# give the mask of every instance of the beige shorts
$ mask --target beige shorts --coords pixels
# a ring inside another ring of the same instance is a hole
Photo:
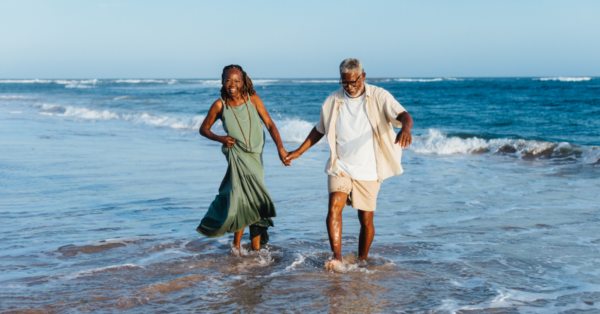
[[[348,198],[346,204],[360,210],[367,211],[376,211],[376,200],[381,184],[377,181],[370,181],[354,180],[344,173],[340,171],[340,176],[336,177],[332,176],[328,176],[328,190],[329,194],[336,192],[342,192],[348,194]]]

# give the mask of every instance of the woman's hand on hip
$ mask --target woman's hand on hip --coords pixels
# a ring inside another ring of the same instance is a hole
[[[234,145],[236,141],[235,139],[228,136],[222,136],[220,139],[220,141],[225,147],[229,148]]]

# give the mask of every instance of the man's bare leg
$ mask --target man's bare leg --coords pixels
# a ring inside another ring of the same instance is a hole
[[[348,194],[341,192],[334,192],[329,194],[329,209],[326,222],[328,231],[330,246],[332,251],[334,255],[334,260],[340,261],[334,264],[339,264],[342,260],[341,248],[342,226],[342,212],[348,198]],[[326,269],[328,266],[326,263]]]
[[[369,251],[371,245],[374,237],[375,229],[373,224],[373,220],[374,212],[370,211],[366,211],[358,210],[358,216],[361,226],[359,238],[359,255],[358,257],[360,261],[366,261]]]
[[[253,250],[260,250],[260,244],[261,236],[259,235],[251,239],[252,246]]]

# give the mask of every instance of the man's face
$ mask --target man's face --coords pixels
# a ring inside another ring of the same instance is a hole
[[[364,88],[364,80],[366,75],[364,73],[360,73],[357,71],[353,71],[355,72],[345,73],[341,74],[341,82],[344,89],[347,94],[351,97],[355,97],[359,96],[362,92]]]

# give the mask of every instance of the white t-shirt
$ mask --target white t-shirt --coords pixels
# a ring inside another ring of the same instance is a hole
[[[375,152],[373,140],[373,131],[368,118],[365,106],[366,91],[362,96],[355,98],[350,98],[344,93],[345,104],[341,109],[336,122],[336,143],[338,158],[338,163],[340,170],[355,180],[375,181],[378,180]]]

